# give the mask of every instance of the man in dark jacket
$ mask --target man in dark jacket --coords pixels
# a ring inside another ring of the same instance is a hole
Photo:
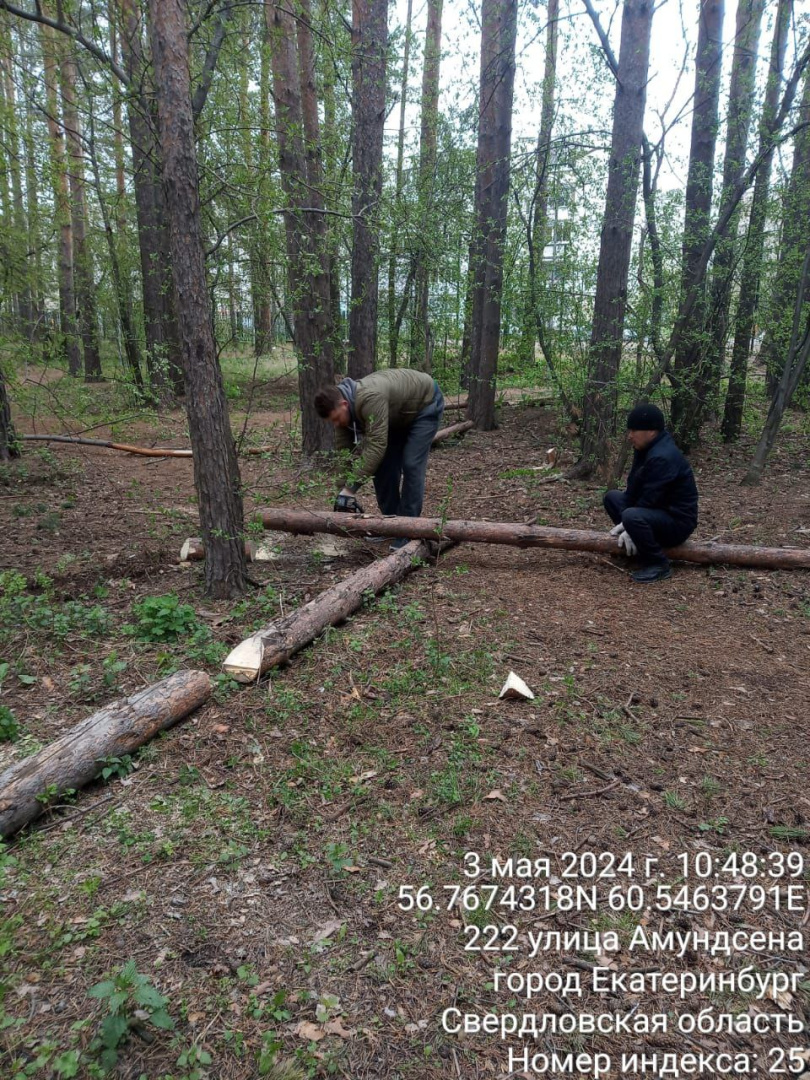
[[[643,566],[631,575],[639,583],[651,583],[671,576],[671,567],[663,549],[676,546],[684,542],[697,526],[698,493],[691,467],[666,430],[663,413],[653,404],[642,404],[633,409],[627,417],[628,438],[634,449],[634,458],[625,492],[608,491],[604,498],[604,507],[616,527],[610,532],[617,537],[619,546],[630,555],[637,554]]]
[[[356,491],[367,478],[373,477],[377,501],[383,514],[419,517],[422,509],[429,450],[443,415],[444,399],[438,384],[429,374],[405,368],[377,371],[358,381],[345,377],[338,386],[324,387],[317,392],[314,401],[317,413],[335,425],[337,450],[355,450],[350,477],[346,479],[334,507],[340,510],[357,510]],[[394,542],[393,547],[403,546],[407,540]]]

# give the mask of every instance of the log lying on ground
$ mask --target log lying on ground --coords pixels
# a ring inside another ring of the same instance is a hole
[[[444,441],[457,435],[463,435],[474,427],[474,422],[470,420],[454,424],[438,431],[432,442],[431,446],[435,446]]]
[[[36,435],[23,435],[17,437],[25,441],[35,441],[65,443],[97,447],[116,450],[142,456],[153,457],[169,457],[192,458],[192,453],[191,449],[150,448],[118,443],[107,440],[88,439],[76,436]]]
[[[205,553],[203,540],[198,537],[192,537],[185,540],[181,548],[180,557],[180,562],[201,561],[205,560]],[[256,561],[257,546],[253,541],[247,540],[244,543],[246,557],[248,561]]]
[[[458,542],[474,542],[583,551],[618,555],[617,540],[606,532],[554,528],[518,523],[373,516],[281,509],[263,510],[260,516],[265,529],[311,534],[320,532],[359,536],[370,535],[414,539],[446,539]],[[773,569],[810,569],[810,550],[792,547],[774,548],[689,541],[668,551],[670,558],[704,564],[725,564]]]
[[[64,735],[37,753],[14,764],[0,776],[0,836],[8,837],[40,815],[54,798],[69,790],[81,788],[99,775],[104,760],[132,753],[159,733],[183,719],[205,702],[211,694],[212,684],[208,675],[200,671],[180,671],[124,700],[116,701],[85,719]]]
[[[170,457],[183,458],[192,458],[192,451],[188,449],[143,447],[106,440],[91,439],[78,436],[71,436],[40,434],[18,435],[18,439],[25,441],[53,442],[105,448],[142,456],[162,458]],[[474,426],[472,420],[452,425],[437,432],[432,443],[433,446],[453,436],[463,434]],[[277,446],[243,447],[241,453],[249,455],[260,455],[277,451]]]
[[[297,651],[308,644],[327,627],[345,619],[362,605],[364,598],[370,592],[375,594],[404,577],[412,568],[416,558],[425,558],[429,553],[429,547],[425,542],[417,541],[406,545],[399,550],[350,575],[347,579],[326,590],[313,600],[245,640],[230,653],[223,664],[224,670],[239,682],[247,683],[255,681],[270,668],[286,661]]]

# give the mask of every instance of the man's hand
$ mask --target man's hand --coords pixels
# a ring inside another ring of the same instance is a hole
[[[621,533],[625,531],[624,525],[621,522],[613,527],[610,531],[609,535],[618,537]]]
[[[363,514],[363,509],[354,494],[344,489],[336,498],[333,509],[336,512],[359,514]]]
[[[637,554],[637,548],[635,544],[627,531],[625,530],[619,535],[618,540],[619,547],[624,549],[629,558]]]

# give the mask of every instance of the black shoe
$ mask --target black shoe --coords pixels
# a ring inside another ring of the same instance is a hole
[[[671,566],[668,561],[651,563],[645,566],[631,574],[632,579],[638,583],[652,583],[666,579],[672,576]]]
[[[405,537],[400,537],[395,540],[391,543],[389,547],[389,551],[393,553],[399,550],[411,542],[409,538]]]

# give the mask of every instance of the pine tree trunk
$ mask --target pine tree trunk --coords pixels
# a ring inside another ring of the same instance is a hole
[[[317,130],[305,139],[303,95],[308,92],[309,77],[301,65],[297,34],[292,17],[282,5],[268,2],[266,9],[270,42],[280,173],[287,204],[285,227],[287,244],[289,292],[293,307],[294,339],[299,359],[299,393],[302,421],[302,449],[307,456],[333,446],[333,430],[315,413],[313,399],[318,386],[334,382],[333,328],[331,318],[327,232],[320,189],[310,187],[308,178],[315,165],[311,156],[317,152]],[[308,123],[313,123],[313,114],[310,110]]]
[[[482,431],[495,428],[495,396],[500,332],[503,261],[511,161],[511,142],[517,12],[517,0],[483,0],[482,23],[478,142],[476,164],[476,203],[475,210],[476,260],[472,315],[471,367],[468,416]]]
[[[442,0],[428,0],[428,7],[422,87],[422,105],[419,164],[419,222],[416,251],[414,324],[412,363],[429,373],[432,369],[433,336],[429,323],[430,250],[435,249],[437,232],[434,209],[437,153],[439,86],[441,52]]]
[[[718,111],[721,70],[722,33],[724,9],[723,0],[702,0],[700,11],[690,155],[685,198],[685,213],[680,296],[685,297],[694,287],[698,287],[691,326],[683,336],[675,354],[670,376],[673,387],[671,418],[673,432],[680,445],[687,450],[693,445],[699,433],[698,364],[705,342],[703,335],[706,320],[705,283],[698,284],[698,263],[710,229],[714,163],[718,124]]]
[[[161,176],[160,148],[155,136],[148,97],[151,93],[151,80],[144,52],[141,14],[136,0],[121,0],[121,43],[124,66],[132,85],[141,89],[141,93],[131,93],[127,101],[127,117],[132,160],[146,345],[146,363],[152,390],[159,398],[182,392],[182,373],[174,319],[170,267],[167,274],[165,208]]]
[[[756,62],[764,0],[739,0],[728,102],[721,210],[743,175],[754,100]],[[699,428],[706,411],[716,403],[728,336],[728,328],[734,268],[738,255],[737,233],[740,213],[735,213],[725,234],[718,242],[713,261],[704,345],[699,361],[697,383],[695,428]]]
[[[759,483],[766,462],[775,443],[784,415],[806,370],[810,356],[810,311],[805,314],[806,302],[810,297],[810,242],[805,251],[795,299],[791,335],[780,380],[772,399],[764,427],[750,467],[743,480],[744,484],[751,486]]]
[[[352,0],[352,104],[353,120],[352,153],[354,183],[352,205],[354,224],[351,270],[351,300],[349,316],[349,345],[348,374],[358,380],[376,369],[377,309],[378,305],[379,205],[382,188],[382,158],[385,109],[388,0]]]
[[[99,381],[102,375],[98,335],[98,323],[92,255],[87,234],[87,211],[81,123],[76,105],[76,64],[71,51],[72,45],[62,51],[60,58],[60,83],[68,157],[68,178],[71,203],[74,284],[78,322],[83,346],[85,381]]]
[[[549,237],[548,218],[549,173],[551,162],[551,138],[554,116],[556,80],[556,69],[559,28],[559,0],[549,0],[547,11],[546,49],[540,124],[537,143],[532,200],[526,220],[526,232],[528,263],[525,306],[522,316],[522,331],[523,343],[521,351],[525,362],[534,363],[535,341],[539,339],[542,350],[552,374],[556,374],[540,301],[545,283],[544,251]]]
[[[796,134],[791,172],[787,192],[783,202],[781,238],[772,295],[767,310],[767,330],[760,357],[766,368],[769,396],[773,397],[780,382],[791,331],[793,301],[797,293],[801,271],[804,248],[810,238],[810,66],[804,75],[804,88],[796,125],[799,129]]]
[[[20,456],[20,452],[11,417],[10,403],[8,398],[2,366],[0,366],[0,461],[7,461]]]
[[[266,236],[267,229],[264,222],[259,222],[255,232],[254,258],[256,262],[252,264],[252,286],[254,310],[254,350],[257,357],[269,351],[272,343],[272,321],[271,294],[269,284],[269,271],[270,256]],[[271,173],[270,156],[270,60],[267,25],[264,21],[260,46],[259,117],[258,163],[261,200],[265,178]]]
[[[393,213],[391,217],[387,304],[389,347],[389,367],[396,368],[398,361],[399,332],[400,326],[397,320],[397,277],[399,253],[399,234],[404,222],[403,197],[405,122],[408,88],[411,38],[412,0],[407,0],[407,8],[404,41],[403,71],[400,95],[400,103],[397,148],[397,159]]]
[[[583,417],[582,454],[576,470],[582,475],[607,464],[610,438],[615,430],[617,399],[617,379],[621,358],[635,208],[637,198],[653,6],[652,0],[625,0],[622,19],[621,38],[605,211],[602,228]]]
[[[725,442],[735,441],[740,434],[745,397],[746,378],[758,298],[763,256],[773,150],[769,150],[756,176],[744,253],[728,387],[721,430]],[[772,142],[774,122],[782,81],[787,40],[793,5],[792,0],[779,0],[770,57],[769,72],[760,124],[760,152]]]
[[[28,224],[22,182],[22,169],[23,156],[18,124],[16,93],[13,70],[15,59],[11,31],[6,27],[0,27],[0,69],[2,73],[4,95],[3,126],[3,153],[7,155],[7,163],[11,184],[12,206],[12,231],[7,260],[6,272],[10,278],[10,284],[16,295],[16,306],[20,332],[29,342],[33,340],[34,328],[30,267],[29,262]]]
[[[242,496],[238,464],[228,416],[228,410],[213,335],[201,222],[184,0],[149,0],[150,31],[160,127],[163,171],[185,383],[186,401],[202,534],[207,554],[205,566],[206,591],[213,597],[226,598],[241,594],[246,586]]]
[[[55,31],[42,25],[41,35],[47,114],[46,118],[49,135],[49,151],[55,218],[59,231],[58,270],[60,314],[60,339],[59,354],[67,359],[69,375],[78,376],[81,366],[73,278],[73,245],[64,132],[59,123],[59,113]]]

